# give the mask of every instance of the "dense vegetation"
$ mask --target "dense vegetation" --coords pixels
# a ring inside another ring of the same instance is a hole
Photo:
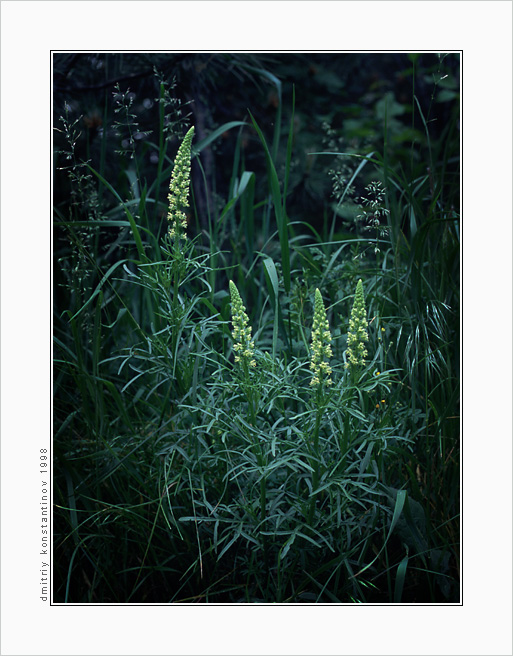
[[[459,390],[460,214],[459,55],[428,54],[224,54],[54,54],[54,89],[54,601],[70,603],[410,603],[459,602],[460,507]]]

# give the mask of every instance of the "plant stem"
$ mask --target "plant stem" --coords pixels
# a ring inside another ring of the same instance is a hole
[[[319,401],[320,391],[319,389],[317,400],[318,400],[315,425],[314,427],[313,440],[313,451],[312,466],[313,470],[312,475],[312,497],[309,510],[309,515],[308,520],[310,525],[312,523],[316,502],[315,490],[317,489],[319,478],[320,463],[319,452],[319,440],[320,424],[323,412]]]

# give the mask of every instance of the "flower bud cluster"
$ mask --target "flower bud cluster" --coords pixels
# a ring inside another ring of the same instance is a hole
[[[310,368],[313,375],[309,385],[316,387],[323,385],[328,386],[332,384],[331,376],[332,370],[329,364],[329,360],[332,356],[331,340],[332,340],[325,308],[320,291],[316,289],[315,293],[313,326],[312,331],[311,358]]]
[[[188,199],[191,163],[191,145],[195,127],[191,127],[185,136],[183,141],[177,153],[171,178],[168,197],[169,207],[167,218],[170,223],[169,232],[169,236],[173,239],[178,238],[182,236],[186,239],[185,231],[187,227],[187,220],[184,210],[189,207],[189,203]]]
[[[235,363],[245,363],[251,367],[255,367],[257,362],[253,359],[254,351],[254,342],[251,337],[252,330],[249,325],[249,320],[245,310],[242,300],[235,284],[231,280],[229,284],[232,307],[232,322],[233,326],[232,335],[234,343],[235,359]]]
[[[365,364],[365,358],[368,352],[364,345],[369,340],[367,331],[368,323],[366,317],[365,299],[362,280],[360,279],[357,284],[354,301],[349,324],[349,329],[347,341],[347,361],[344,367],[363,365]]]

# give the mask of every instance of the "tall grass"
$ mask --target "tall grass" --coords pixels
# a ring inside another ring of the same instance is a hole
[[[321,232],[288,216],[287,203],[294,132],[293,110],[282,140],[281,86],[272,147],[254,116],[218,127],[207,140],[192,146],[193,166],[201,164],[201,151],[229,130],[237,134],[229,197],[207,220],[196,215],[192,186],[188,238],[177,243],[162,233],[168,183],[173,165],[161,110],[159,133],[151,146],[158,154],[155,181],[140,180],[137,163],[142,154],[133,143],[122,188],[92,161],[85,165],[73,158],[73,125],[64,116],[70,184],[74,194],[67,213],[56,207],[54,354],[54,601],[68,603],[265,603],[459,602],[459,239],[457,151],[450,151],[452,125],[435,144],[429,137],[429,121],[422,115],[430,170],[412,156],[408,171],[390,161],[386,136],[379,152],[342,155],[357,161],[353,182],[380,181],[383,191],[375,230],[338,231],[337,222],[326,216]],[[331,385],[315,389],[311,364],[316,288],[322,299],[331,336]],[[363,280],[368,324],[368,358],[358,368],[345,368],[350,315],[358,279]],[[238,355],[232,287],[237,288],[252,335],[251,366]],[[267,164],[265,181],[244,167],[241,126],[253,129],[253,144]],[[126,128],[133,125],[128,98],[118,90],[114,99],[125,113]],[[93,199],[103,199],[96,211]]]

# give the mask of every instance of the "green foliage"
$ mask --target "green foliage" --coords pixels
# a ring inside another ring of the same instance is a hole
[[[243,58],[231,60],[241,75],[269,82],[277,95],[271,148],[256,116],[213,125],[210,133],[191,145],[201,128],[184,126],[183,103],[170,94],[175,87],[155,67],[158,125],[155,141],[138,116],[136,99],[116,86],[112,98],[120,171],[114,175],[105,157],[111,145],[106,125],[99,157],[85,162],[77,157],[78,123],[67,109],[59,125],[66,200],[55,204],[54,422],[54,601],[70,603],[261,603],[454,602],[459,600],[459,236],[456,116],[434,135],[429,111],[415,96],[407,104],[388,94],[376,94],[370,114],[364,107],[343,134],[329,126],[330,149],[310,164],[321,185],[332,179],[335,202],[326,199],[321,222],[307,222],[296,208],[297,175],[294,150],[304,148],[296,117],[297,92],[291,92],[290,122],[282,118],[282,83],[262,65]],[[236,142],[225,185],[227,196],[210,205],[209,151],[228,133]],[[172,158],[168,154],[176,134],[186,133]],[[350,139],[352,152],[335,153],[333,147]],[[322,144],[322,123],[308,137]],[[429,155],[429,170],[418,156],[417,147]],[[153,178],[145,155],[155,151]],[[285,141],[280,137],[283,122],[290,127]],[[409,132],[401,121],[412,115]],[[161,231],[168,217],[171,234]],[[417,81],[418,66],[407,73]],[[382,125],[378,138],[372,120]],[[253,145],[244,145],[249,129]]]

